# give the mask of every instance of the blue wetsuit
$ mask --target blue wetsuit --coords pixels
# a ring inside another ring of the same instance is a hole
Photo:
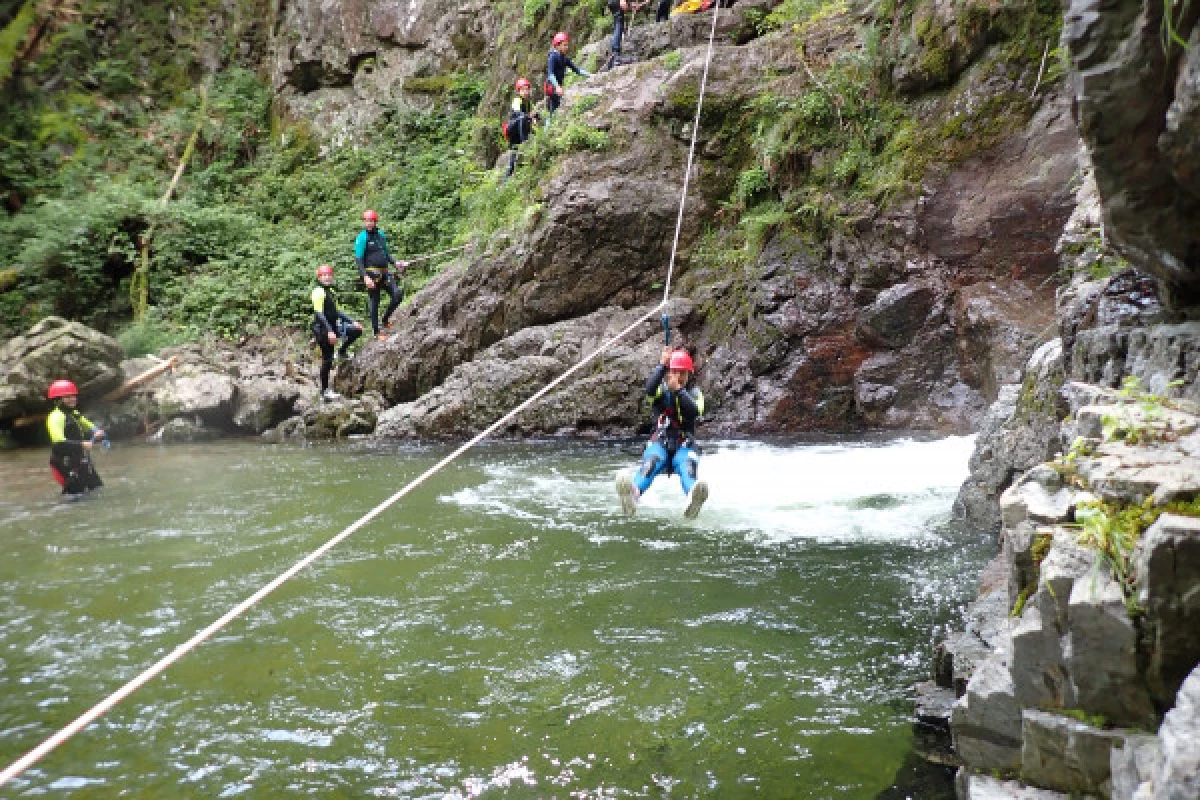
[[[548,55],[546,88],[546,97],[548,116],[552,116],[559,106],[565,81],[566,72],[568,68],[583,77],[590,77],[591,73],[581,69],[567,56],[552,48]]]
[[[678,473],[685,496],[697,481],[698,457],[693,450],[696,419],[703,414],[704,406],[703,393],[697,388],[685,388],[675,392],[669,390],[663,380],[667,370],[666,366],[658,365],[647,381],[645,394],[653,399],[653,408],[656,415],[656,428],[644,451],[642,463],[633,480],[639,494],[644,494],[657,476],[665,470]]]

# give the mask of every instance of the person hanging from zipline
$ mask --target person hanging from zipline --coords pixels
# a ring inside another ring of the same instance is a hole
[[[694,369],[692,358],[686,351],[665,346],[662,351],[660,361],[646,382],[645,392],[652,400],[656,421],[654,431],[644,451],[640,467],[632,474],[624,470],[616,478],[616,488],[624,513],[629,516],[635,513],[638,502],[657,476],[663,472],[678,474],[688,502],[683,516],[694,520],[709,495],[707,482],[697,479],[698,457],[695,451],[695,421],[704,413],[704,396],[699,388],[689,388]]]
[[[509,165],[504,180],[513,175],[518,160],[518,147],[531,137],[533,125],[536,120],[537,114],[531,96],[532,87],[530,81],[521,76],[515,83],[515,94],[511,104],[509,114],[502,127],[503,134],[509,145],[510,153]]]
[[[358,271],[368,290],[368,311],[374,336],[379,339],[386,339],[386,334],[381,333],[378,311],[381,289],[386,289],[391,300],[382,317],[382,327],[388,327],[390,318],[403,299],[403,294],[390,268],[394,266],[402,273],[408,266],[407,262],[397,260],[390,254],[385,234],[378,227],[378,215],[373,209],[363,212],[364,230],[358,234],[355,244],[355,258]]]
[[[73,382],[64,379],[55,381],[48,387],[47,398],[55,402],[55,409],[48,415],[46,423],[52,445],[50,465],[54,479],[62,488],[62,494],[78,498],[88,491],[102,487],[103,483],[94,468],[90,456],[93,444],[105,439],[105,432],[93,424],[77,410],[78,390]]]
[[[549,125],[554,113],[561,104],[567,68],[584,78],[591,77],[592,73],[577,67],[567,54],[569,47],[569,37],[567,33],[560,31],[552,38],[552,48],[548,54],[547,71],[547,77],[543,87],[546,99],[547,113],[546,125]]]
[[[341,396],[329,388],[329,379],[334,360],[335,346],[340,339],[343,343],[336,353],[343,360],[349,358],[348,349],[362,335],[362,325],[338,308],[336,292],[334,288],[334,269],[326,263],[317,269],[317,284],[311,292],[314,316],[311,328],[322,355],[320,374],[321,400],[336,400]]]

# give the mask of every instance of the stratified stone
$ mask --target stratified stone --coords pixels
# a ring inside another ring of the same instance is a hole
[[[1200,668],[1192,672],[1183,683],[1177,695],[1175,707],[1166,714],[1159,732],[1162,760],[1160,768],[1153,781],[1154,791],[1154,800],[1195,800],[1200,797]]]
[[[1068,800],[1068,795],[1047,789],[1023,785],[1017,781],[1003,780],[987,775],[979,775],[964,767],[956,774],[956,791],[958,800]]]
[[[1037,529],[1030,521],[1024,521],[1013,527],[1004,529],[1001,536],[1002,553],[1009,570],[1008,581],[1008,598],[1010,610],[1014,609],[1022,593],[1027,595],[1035,589],[1039,578],[1039,565],[1035,564],[1033,549],[1037,538]]]
[[[1124,594],[1106,566],[1099,566],[1093,573],[1074,582],[1069,598],[1068,625],[1064,654],[1073,691],[1073,705],[1091,714],[1100,714],[1116,725],[1152,728],[1157,718],[1137,662],[1137,631],[1128,613]]]
[[[1123,737],[1113,741],[1110,764],[1111,780],[1111,800],[1134,800],[1135,795],[1143,784],[1151,780],[1158,770],[1161,760],[1159,741],[1156,735],[1140,733],[1126,733]]]
[[[1146,673],[1151,692],[1160,709],[1168,708],[1184,679],[1200,659],[1200,578],[1200,519],[1164,513],[1144,534],[1139,544],[1136,562],[1139,588],[1138,600],[1145,612],[1143,625],[1150,649]]]
[[[1018,768],[1021,758],[1021,710],[1015,696],[1015,690],[1004,652],[997,651],[979,665],[968,683],[966,693],[953,705],[951,721],[955,750],[967,766],[983,770],[1004,770]]]
[[[1119,733],[1094,727],[1066,716],[1048,712],[1026,709],[1022,714],[1022,737],[1021,778],[1032,784],[1074,794],[1109,794],[1110,764],[1113,741],[1120,738]]]
[[[1060,633],[1054,623],[1052,611],[1049,625],[1045,624],[1039,603],[1035,601],[1027,603],[1019,620],[1012,633],[1012,643],[1013,651],[1011,665],[1015,695],[1020,707],[1061,707],[1064,703],[1067,677],[1063,659]]]

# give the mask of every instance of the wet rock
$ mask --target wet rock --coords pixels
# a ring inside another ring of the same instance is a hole
[[[879,294],[871,306],[863,311],[859,319],[859,330],[864,336],[888,347],[901,347],[922,327],[926,316],[933,307],[935,292],[931,286],[909,283],[890,287]]]
[[[262,433],[262,440],[266,443],[280,443],[288,441],[303,441],[306,437],[306,426],[302,415],[298,415],[283,421],[273,428],[267,430]]]
[[[961,761],[953,752],[949,723],[953,705],[956,699],[953,689],[939,686],[934,681],[926,681],[917,685],[915,714],[916,720],[914,727],[914,748],[924,761],[945,766],[961,766]]]
[[[1071,358],[1070,373],[1074,379],[1116,388],[1120,386],[1126,377],[1134,377],[1145,390],[1165,396],[1178,397],[1196,402],[1200,399],[1200,382],[1196,379],[1200,371],[1200,321],[1129,329],[1113,326],[1105,326],[1079,332]]]
[[[1028,786],[1012,780],[1003,780],[987,775],[979,775],[965,768],[960,770],[956,778],[957,800],[1068,800],[1068,795],[1051,790]]]
[[[0,350],[0,420],[42,413],[49,408],[45,393],[53,380],[70,379],[78,386],[82,403],[118,386],[124,378],[120,365],[124,355],[118,343],[110,337],[77,322],[70,322],[58,317],[46,317],[26,333],[6,343]]]
[[[1142,785],[1152,780],[1159,767],[1161,760],[1159,740],[1157,736],[1150,734],[1125,733],[1122,737],[1113,741],[1110,763],[1111,783],[1111,800],[1133,800]]]
[[[969,464],[970,474],[960,490],[956,504],[962,511],[968,524],[987,530],[997,530],[1001,524],[999,497],[1017,475],[1051,459],[1060,449],[1060,417],[1065,414],[1060,391],[1063,381],[1061,341],[1053,340],[1043,345],[1030,357],[1022,385],[1003,387],[983,423]]]
[[[1041,604],[1036,597],[1032,602],[1028,602],[1012,632],[1013,652],[1011,666],[1015,695],[1022,708],[1041,707],[1060,707],[1064,704],[1065,688],[1068,678],[1063,658],[1060,635],[1053,613],[1043,616]]]
[[[398,405],[381,414],[377,435],[389,438],[468,435],[487,427],[572,366],[589,351],[640,316],[644,310],[603,309],[591,315],[555,325],[528,328],[494,345],[471,361],[456,368],[444,383],[413,402]],[[656,320],[650,320],[624,344],[615,346],[596,369],[587,370],[548,395],[509,427],[511,431],[572,431],[628,432],[643,413],[642,386],[661,349],[661,333]]]
[[[1182,684],[1177,696],[1174,708],[1166,714],[1159,732],[1162,759],[1160,767],[1153,780],[1153,800],[1193,800],[1200,796],[1200,669],[1193,671]]]
[[[1014,770],[1020,765],[1022,736],[1021,725],[1021,709],[1016,699],[1014,686],[1007,662],[1009,653],[1008,647],[1000,647],[979,665],[967,685],[965,694],[957,700],[952,710],[951,722],[955,750],[967,766],[985,770]]]
[[[374,430],[380,413],[384,407],[383,399],[378,393],[370,392],[355,398],[342,398],[330,401],[314,401],[302,410],[304,436],[309,439],[342,439],[351,436],[371,434]],[[302,400],[301,407],[307,402]]]
[[[189,417],[178,416],[168,420],[150,440],[168,444],[181,444],[210,441],[217,439],[225,434],[222,430],[208,426],[203,419],[197,416]]]
[[[211,427],[221,428],[230,426],[236,394],[236,384],[234,378],[224,373],[184,369],[168,380],[164,386],[153,393],[160,417],[193,416],[201,418]]]
[[[1002,578],[988,579],[989,571],[996,573],[1001,565],[998,559],[985,571],[979,596],[969,607],[964,616],[963,630],[952,634],[936,645],[934,660],[934,679],[937,685],[953,689],[960,698],[966,691],[967,684],[979,664],[990,656],[1006,637],[1008,612],[1006,592]]]
[[[1200,660],[1200,593],[1196,587],[1200,586],[1200,519],[1164,513],[1143,535],[1137,550],[1138,601],[1145,610],[1143,627],[1149,647],[1149,660],[1145,672],[1156,702],[1163,709],[1170,704],[1184,679]]]
[[[291,416],[295,409],[296,403],[301,395],[301,387],[290,381],[263,377],[238,382],[232,421],[239,429],[252,433],[259,434]]]
[[[1194,176],[1198,160],[1194,130],[1187,130],[1200,89],[1191,79],[1193,58],[1186,58],[1187,48],[1162,43],[1164,6],[1156,0],[1112,4],[1097,0],[1071,0],[1064,16],[1063,39],[1068,51],[1080,132],[1089,149],[1105,211],[1106,231],[1129,260],[1163,280],[1171,303],[1181,305],[1200,301],[1200,228],[1193,223],[1200,214],[1200,199],[1194,191]],[[1176,34],[1185,41],[1193,37],[1196,15],[1178,15]]]
[[[1114,742],[1122,739],[1120,733],[1095,727],[1066,716],[1043,711],[1027,709],[1022,714],[1022,747],[1021,778],[1031,784],[1072,794],[1092,794],[1108,796],[1110,792],[1110,761]]]
[[[1139,667],[1137,649],[1138,632],[1129,616],[1121,587],[1105,567],[1074,581],[1068,605],[1068,623],[1064,651],[1073,693],[1073,704],[1089,713],[1100,714],[1117,725],[1149,728],[1155,724],[1157,717]]]

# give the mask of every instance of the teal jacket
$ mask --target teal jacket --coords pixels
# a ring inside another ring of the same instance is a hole
[[[366,277],[366,269],[379,270],[385,270],[395,261],[390,254],[386,237],[382,230],[377,228],[370,233],[365,229],[358,234],[355,243],[355,256],[356,264],[360,277]]]

